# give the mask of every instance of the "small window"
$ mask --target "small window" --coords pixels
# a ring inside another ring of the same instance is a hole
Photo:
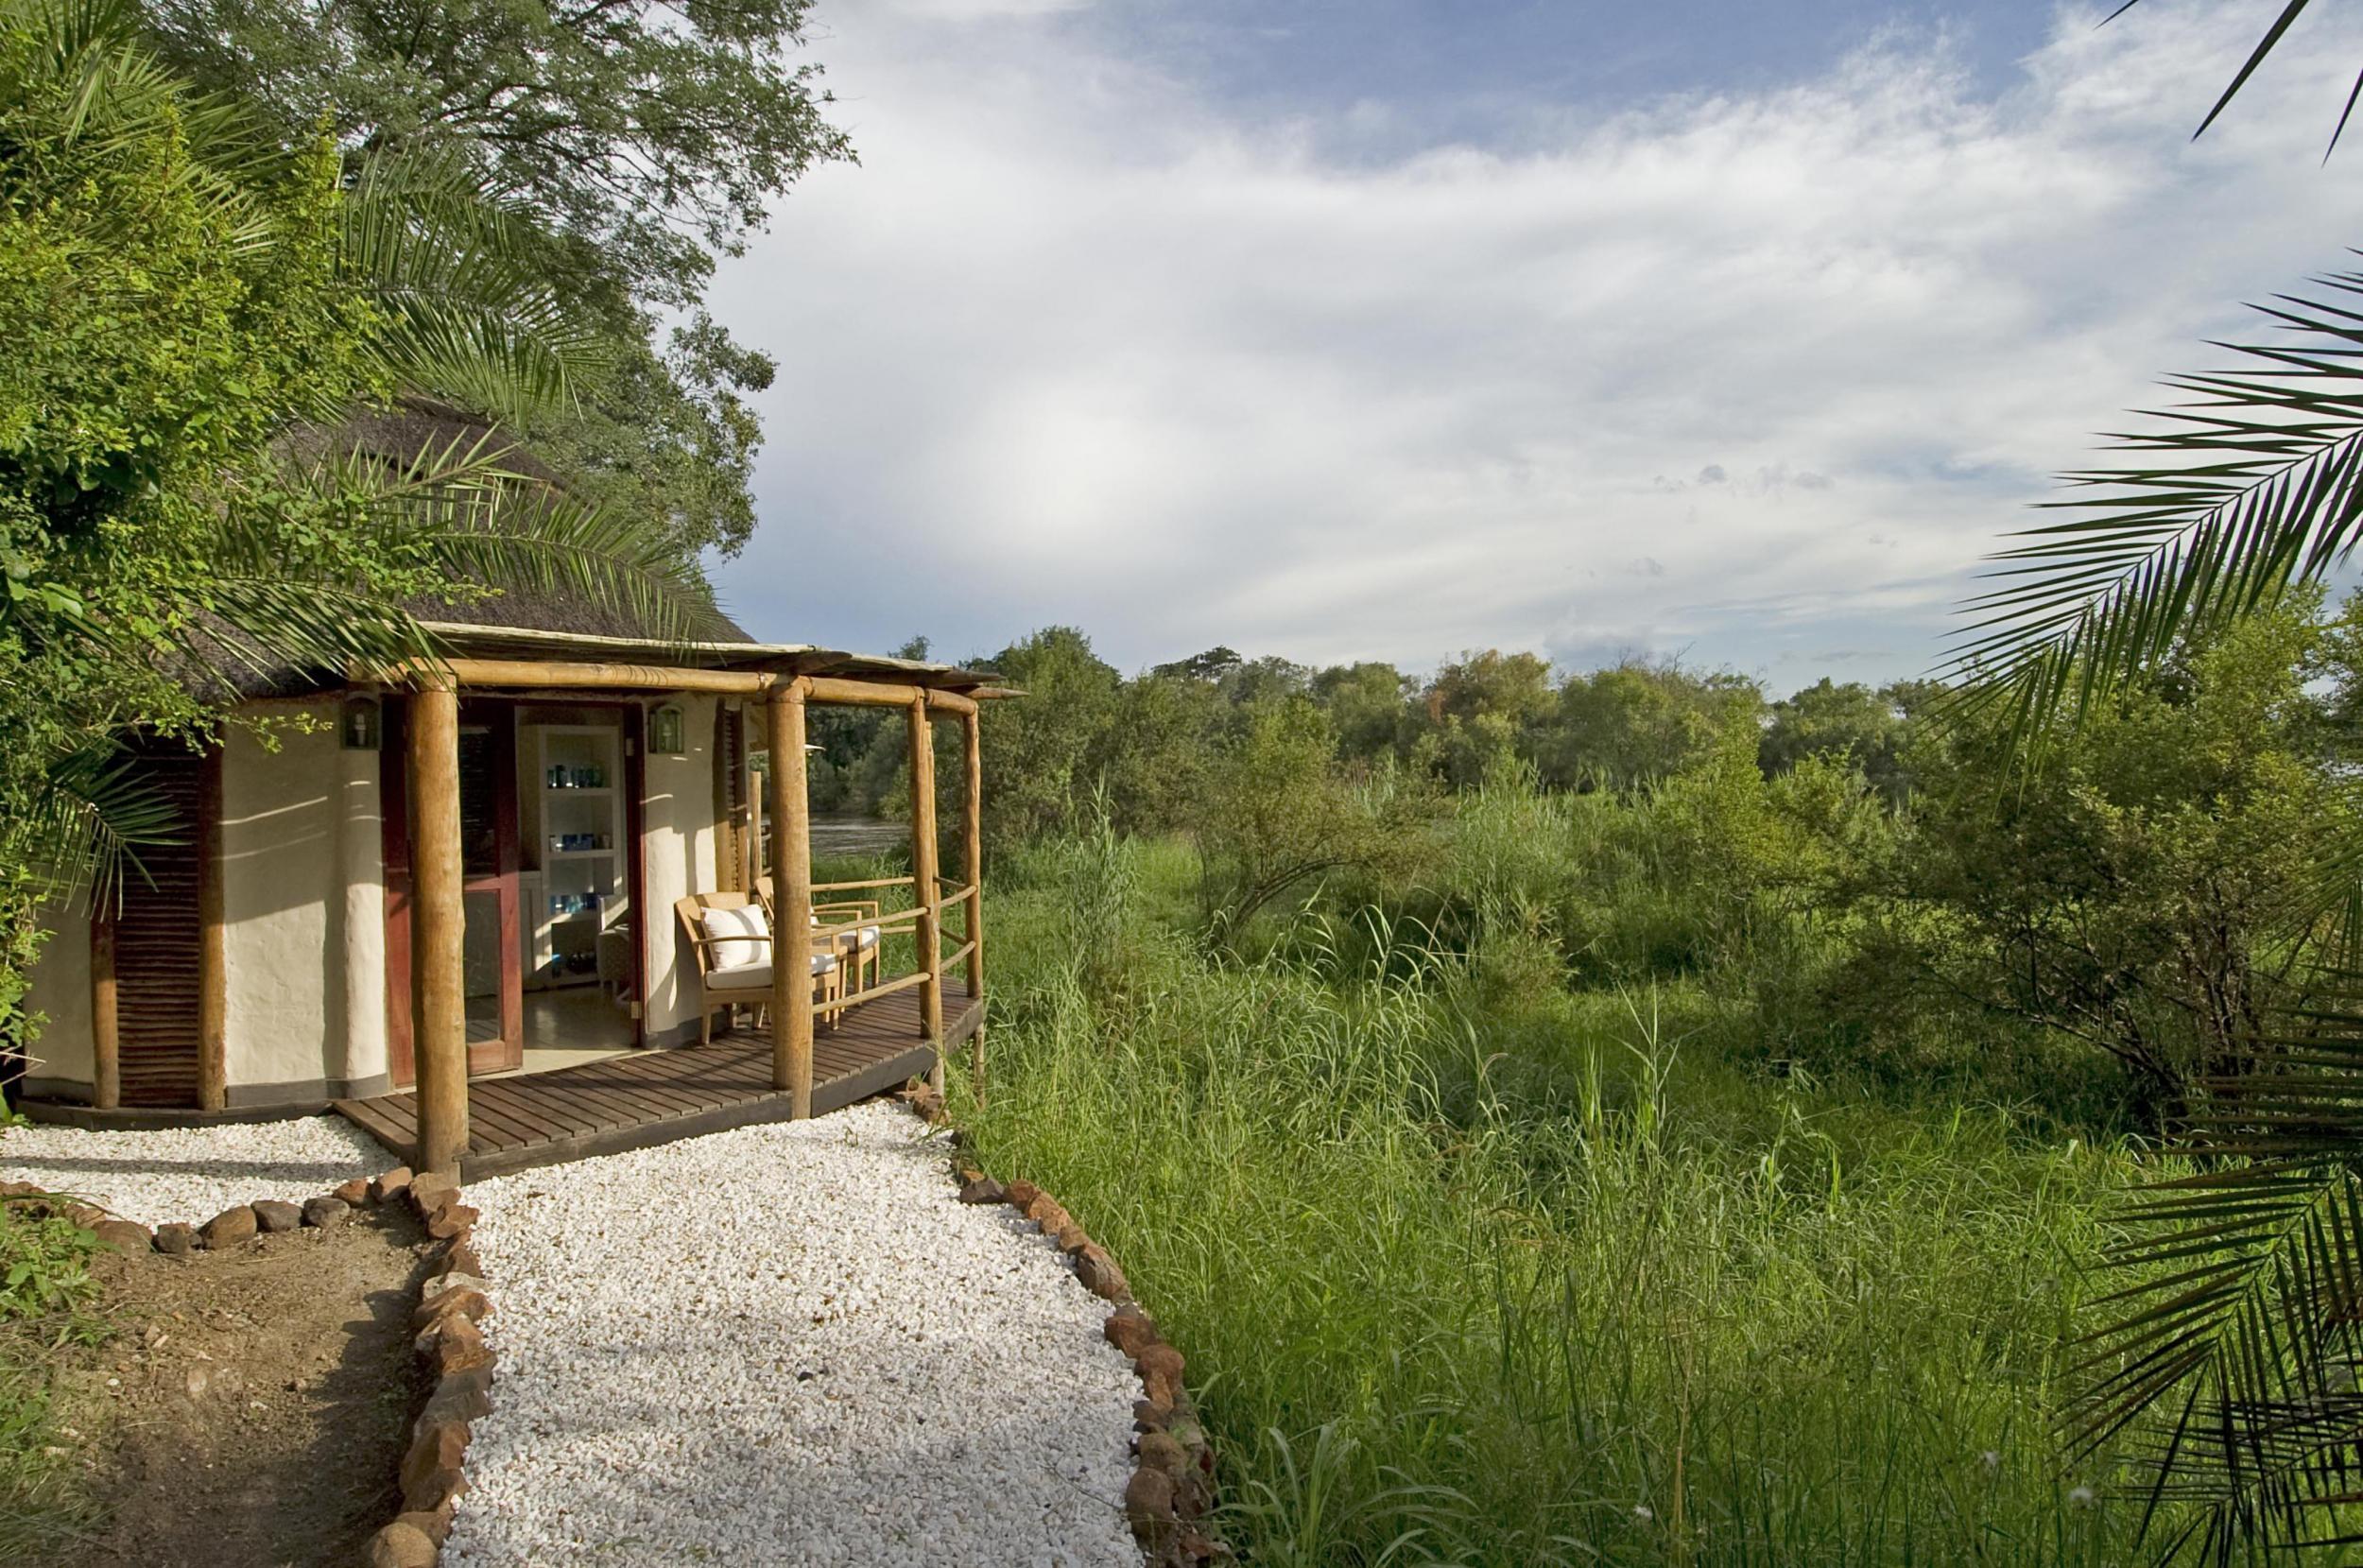
[[[670,704],[652,710],[649,718],[649,748],[654,754],[681,755],[686,751],[684,716],[681,707]]]

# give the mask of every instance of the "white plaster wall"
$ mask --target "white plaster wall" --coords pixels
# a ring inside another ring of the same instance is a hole
[[[336,705],[327,702],[270,709],[274,750],[245,727],[232,727],[225,738],[221,835],[225,911],[226,1066],[229,1085],[303,1084],[343,1075],[347,978],[344,812],[347,765],[336,732]]]
[[[377,751],[339,751],[336,811],[338,838],[338,881],[342,903],[338,932],[342,956],[341,1029],[331,1029],[328,1051],[329,1073],[362,1093],[375,1092],[374,1081],[388,1071],[384,848],[381,797],[381,757]]]
[[[696,1018],[696,980],[681,974],[674,903],[681,897],[719,887],[716,861],[718,835],[712,750],[716,698],[681,698],[688,750],[681,756],[651,754],[647,759],[643,819],[647,908],[643,911],[643,958],[647,968],[647,1033],[653,1039]]]
[[[32,1047],[34,1061],[27,1076],[45,1084],[71,1083],[88,1090],[95,1071],[91,1011],[90,922],[88,904],[80,901],[44,910],[41,921],[49,933],[29,977],[28,1007],[47,1019]]]

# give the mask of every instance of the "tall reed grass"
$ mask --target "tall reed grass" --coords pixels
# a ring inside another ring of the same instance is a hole
[[[1259,1564],[2093,1564],[2132,1560],[2133,1509],[2106,1500],[2105,1475],[2065,1464],[2047,1428],[2103,1200],[2123,1159],[1978,1103],[1877,1096],[1751,1069],[1701,1039],[1715,1008],[1699,981],[1570,989],[1516,854],[1521,833],[1502,834],[1504,872],[1484,908],[1446,941],[1414,922],[1301,917],[1253,962],[1210,955],[1163,911],[1186,907],[1187,853],[1099,837],[1013,860],[994,890],[991,1100],[960,1109],[992,1169],[1041,1181],[1117,1253],[1142,1299],[1182,1350],[1221,1461],[1225,1532]]]

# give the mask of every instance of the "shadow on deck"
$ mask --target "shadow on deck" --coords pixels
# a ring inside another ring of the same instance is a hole
[[[469,1086],[471,1138],[459,1176],[469,1182],[537,1166],[659,1145],[686,1137],[789,1117],[788,1094],[772,1087],[772,1041],[768,1028],[745,1027],[704,1045],[648,1050],[521,1077],[472,1080]],[[918,991],[909,989],[846,1010],[840,1027],[815,1030],[813,1113],[822,1115],[923,1075],[932,1067],[938,1047],[921,1036]],[[416,1146],[417,1097],[403,1093],[335,1103],[336,1111],[405,1159]],[[947,985],[946,1050],[967,1041],[981,1021],[982,1003]]]

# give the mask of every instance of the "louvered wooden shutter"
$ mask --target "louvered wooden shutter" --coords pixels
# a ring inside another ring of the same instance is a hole
[[[147,749],[137,764],[142,780],[172,804],[181,818],[174,844],[144,847],[138,854],[143,871],[128,874],[114,923],[121,1103],[130,1107],[193,1107],[198,1103],[202,931],[199,919],[201,756],[175,744],[160,742]]]
[[[716,776],[716,801],[720,814],[716,848],[718,886],[725,890],[746,890],[749,844],[748,776],[746,767],[743,712],[717,702],[715,752]]]

